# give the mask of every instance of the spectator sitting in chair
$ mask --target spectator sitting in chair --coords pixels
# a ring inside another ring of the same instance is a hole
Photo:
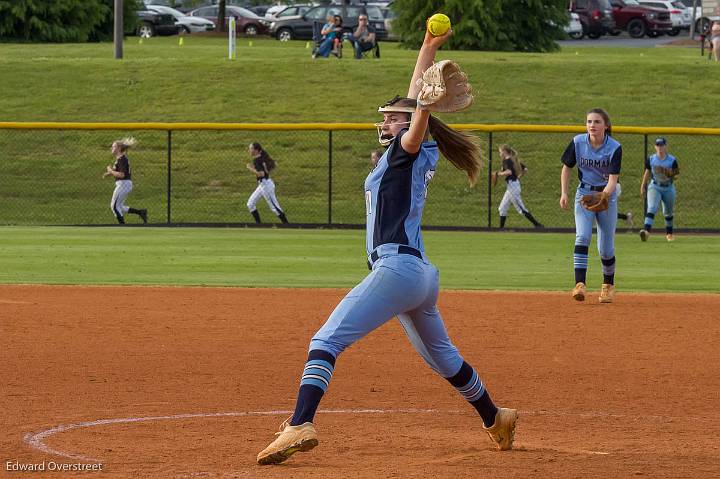
[[[341,16],[335,15],[332,23],[328,22],[322,27],[321,34],[323,39],[317,51],[313,56],[313,58],[320,56],[326,58],[332,53],[338,57],[340,56],[339,52],[341,47],[343,33]],[[328,20],[330,20],[331,15],[328,15]]]
[[[371,50],[376,47],[376,36],[375,29],[369,24],[367,15],[360,15],[358,27],[354,31],[352,35],[350,35],[348,39],[353,43],[355,52],[355,59],[361,59],[364,52]]]

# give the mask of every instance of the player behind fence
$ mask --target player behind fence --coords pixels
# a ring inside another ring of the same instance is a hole
[[[384,120],[378,126],[380,143],[388,148],[365,181],[366,227],[366,251],[371,273],[345,296],[310,342],[308,357],[301,378],[294,415],[282,424],[277,438],[256,457],[260,464],[280,463],[296,452],[310,450],[319,443],[313,420],[320,402],[330,383],[338,357],[345,349],[396,316],[416,350],[431,368],[447,380],[479,413],[486,430],[499,449],[506,450],[512,447],[517,417],[515,409],[496,408],[478,374],[463,358],[450,340],[438,308],[439,273],[425,255],[420,226],[428,185],[434,175],[440,152],[457,168],[465,171],[472,185],[477,178],[480,167],[479,148],[471,136],[455,131],[431,115],[428,108],[452,111],[468,106],[472,99],[464,75],[454,63],[433,63],[437,49],[451,36],[449,32],[442,36],[434,37],[426,33],[411,80],[407,98],[396,97],[379,108]],[[449,87],[462,91],[444,95],[429,83],[420,88],[415,81],[422,76],[426,82],[442,77],[455,79]],[[428,131],[435,141],[428,141]]]
[[[270,177],[270,172],[275,168],[276,163],[258,142],[250,143],[248,150],[253,162],[246,165],[247,169],[255,175],[257,182],[257,187],[247,201],[247,206],[256,223],[260,225],[261,221],[256,205],[261,196],[265,199],[272,212],[278,216],[282,223],[289,223],[277,200],[275,192],[275,183]]]
[[[647,193],[647,210],[644,222],[644,226],[639,233],[642,241],[647,241],[657,212],[662,201],[665,220],[667,241],[673,241],[673,216],[676,193],[674,182],[675,177],[679,174],[679,166],[676,158],[667,152],[667,139],[660,137],[655,140],[655,147],[656,153],[647,158],[640,191],[642,197]]]
[[[493,174],[499,177],[504,177],[506,182],[506,190],[498,209],[500,216],[500,228],[504,228],[507,218],[507,213],[511,204],[515,207],[516,211],[524,216],[533,224],[535,228],[543,228],[543,225],[534,218],[524,205],[521,195],[521,191],[520,178],[528,171],[527,168],[518,158],[517,152],[509,145],[503,144],[498,149],[502,162],[501,169]],[[492,183],[496,182],[495,176]]]
[[[578,169],[579,184],[575,196],[574,211],[576,227],[576,236],[574,250],[575,287],[572,293],[574,299],[581,301],[585,300],[589,245],[592,235],[593,222],[597,222],[597,243],[602,265],[603,281],[599,298],[600,303],[611,303],[614,298],[615,253],[614,241],[617,219],[617,198],[616,185],[620,174],[622,155],[622,147],[611,135],[611,124],[609,116],[606,111],[596,107],[588,112],[586,118],[587,133],[578,135],[570,142],[562,156],[561,191],[560,205],[564,210],[569,206],[568,191],[571,168],[577,165]]]
[[[111,146],[111,153],[115,157],[115,161],[113,165],[108,165],[102,177],[112,176],[115,180],[115,188],[111,200],[110,206],[119,224],[125,224],[125,213],[137,214],[142,219],[143,223],[147,224],[147,210],[129,207],[124,204],[133,187],[129,161],[127,155],[127,151],[138,143],[134,138],[129,137],[114,141]]]

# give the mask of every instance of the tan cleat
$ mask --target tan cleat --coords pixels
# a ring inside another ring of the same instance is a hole
[[[650,234],[647,230],[643,229],[641,229],[639,233],[639,234],[641,241],[645,242],[649,238]]]
[[[500,450],[508,450],[512,449],[517,421],[518,417],[517,410],[505,408],[498,408],[493,426],[489,428],[484,428],[487,433]]]
[[[674,235],[672,234],[668,234],[667,233],[666,238],[668,242],[673,242],[674,240]]]
[[[599,300],[600,303],[612,303],[614,299],[615,291],[614,285],[608,284],[602,284]]]
[[[586,291],[586,287],[585,283],[579,282],[575,285],[575,286],[572,292],[572,295],[575,300],[580,301],[584,301],[585,299]]]
[[[317,433],[312,422],[307,422],[300,425],[293,426],[289,425],[289,419],[281,424],[281,428],[280,432],[276,433],[277,437],[268,447],[258,454],[257,459],[258,464],[263,465],[278,464],[284,461],[297,452],[305,452],[309,451],[318,445]]]

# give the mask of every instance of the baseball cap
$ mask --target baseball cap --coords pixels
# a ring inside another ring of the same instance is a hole
[[[655,145],[660,146],[664,146],[667,144],[667,140],[663,137],[657,137],[655,141]]]

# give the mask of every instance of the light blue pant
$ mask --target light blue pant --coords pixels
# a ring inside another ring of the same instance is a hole
[[[666,226],[672,226],[673,213],[676,196],[676,190],[674,184],[666,186],[661,186],[651,181],[648,187],[647,194],[647,212],[650,216],[646,215],[644,224],[652,226],[655,215],[662,201],[663,211],[666,221]]]
[[[576,228],[576,236],[575,245],[589,246],[591,242],[593,223],[597,222],[597,243],[599,253],[602,259],[609,259],[615,256],[614,247],[614,240],[617,221],[617,195],[615,191],[611,196],[608,209],[599,213],[589,211],[582,207],[580,200],[583,195],[592,194],[591,190],[578,188],[576,194],[574,208]]]
[[[435,266],[424,260],[408,254],[390,254],[376,261],[370,274],[341,300],[327,321],[310,341],[310,350],[321,349],[337,357],[343,350],[393,318],[397,316],[413,346],[431,368],[445,378],[451,377],[458,373],[463,363],[463,359],[449,338],[443,321],[436,304],[439,287],[439,273]]]

